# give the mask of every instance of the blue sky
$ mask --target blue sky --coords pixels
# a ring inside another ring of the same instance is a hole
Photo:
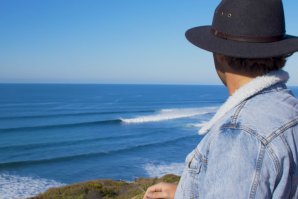
[[[0,82],[7,83],[128,83],[155,84],[220,84],[213,67],[212,54],[195,47],[186,41],[183,33],[189,28],[201,25],[207,25],[211,23],[214,10],[220,0],[210,0],[206,1],[196,0],[74,0],[0,0]],[[298,1],[284,1],[286,16],[287,34],[298,35],[297,15]],[[298,85],[298,55],[294,55],[289,60],[285,69],[291,73],[290,85]]]

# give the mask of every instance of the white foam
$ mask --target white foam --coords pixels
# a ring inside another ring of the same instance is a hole
[[[187,127],[194,128],[200,128],[204,126],[204,125],[208,123],[208,121],[204,121],[200,123],[191,123],[186,125]]]
[[[191,108],[171,109],[163,109],[157,113],[152,115],[142,116],[136,117],[134,118],[122,119],[121,118],[122,122],[129,124],[136,123],[157,122],[161,122],[160,121],[177,119],[184,118],[192,117],[194,116],[201,115],[214,112],[216,108],[212,107],[208,107],[210,108]]]
[[[184,163],[173,163],[168,165],[162,164],[157,164],[159,165],[151,164],[146,164],[144,168],[145,168],[145,170],[150,177],[159,177],[163,176],[167,174],[172,174],[179,175],[179,177],[182,173],[184,168]]]
[[[61,186],[66,185],[52,180],[40,178],[27,177],[23,177],[15,175],[4,174],[0,174],[0,199],[21,199],[36,196],[36,195],[45,191],[50,188],[55,187]]]

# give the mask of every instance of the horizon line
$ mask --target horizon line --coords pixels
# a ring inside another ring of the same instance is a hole
[[[18,85],[22,84],[27,85],[151,85],[155,86],[153,85],[159,86],[157,85],[174,86],[225,86],[222,84],[216,84],[192,83],[79,83],[69,82],[65,83],[61,82],[31,82],[33,83],[27,82],[0,82],[0,85]]]

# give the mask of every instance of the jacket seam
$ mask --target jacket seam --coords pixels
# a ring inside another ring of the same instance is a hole
[[[231,124],[235,124],[234,125],[237,123],[237,120],[241,111],[245,105],[247,101],[243,101],[238,107],[235,112],[231,117]]]
[[[293,154],[287,141],[283,133],[280,137],[281,137],[281,139],[286,147],[287,150],[290,155],[289,157],[291,162],[294,162],[293,158]],[[290,167],[290,175],[292,178],[293,172],[295,168],[292,167],[295,166],[291,164]]]
[[[284,134],[283,134],[279,137],[281,137],[281,139],[285,145],[287,150],[290,155],[289,157],[291,162],[296,162],[293,159],[293,154],[288,143]],[[293,177],[295,170],[295,164],[290,164],[290,170],[289,174],[291,181],[292,182]],[[293,186],[293,182],[292,184],[291,182],[290,193],[290,197],[292,198],[294,193],[296,192],[292,190],[296,189]]]
[[[260,175],[263,164],[264,157],[265,153],[265,146],[263,145],[261,145],[258,156],[258,158],[256,166],[256,170],[254,175],[254,179],[252,184],[249,197],[250,199],[254,199],[256,195],[256,193],[259,183],[260,179]]]
[[[266,140],[268,141],[268,143],[272,142],[273,140],[284,132],[288,129],[296,125],[297,123],[298,125],[298,117],[288,122],[280,127],[268,136]]]
[[[201,161],[207,165],[208,161],[206,157],[204,157],[204,154],[203,156],[197,148],[196,147],[195,152],[193,158],[196,154],[197,156]]]
[[[237,124],[238,125],[231,124],[227,124],[223,126],[222,125],[222,129],[228,129],[226,128],[234,129],[238,129],[255,137],[256,137],[265,147],[268,143],[267,139],[259,134],[255,131],[245,126]]]
[[[271,160],[273,161],[274,165],[277,175],[279,175],[281,166],[280,167],[280,163],[276,154],[270,145],[269,143],[266,147],[267,148],[269,153],[268,153]]]

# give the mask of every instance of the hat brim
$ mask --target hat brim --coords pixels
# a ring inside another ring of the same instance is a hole
[[[185,35],[188,40],[193,44],[198,47],[208,51],[229,56],[245,58],[261,58],[276,57],[291,54],[298,51],[298,37],[287,35],[281,40],[276,42],[266,43],[256,43],[236,41],[223,39],[218,37],[211,33],[211,26],[199,26],[201,27],[196,27],[188,30]]]

